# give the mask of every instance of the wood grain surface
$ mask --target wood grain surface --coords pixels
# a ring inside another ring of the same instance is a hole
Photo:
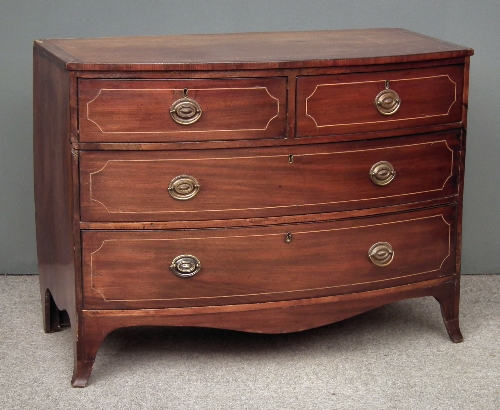
[[[287,77],[254,79],[199,79],[138,81],[118,80],[80,80],[79,85],[79,116],[80,142],[127,142],[194,141],[269,138],[282,138],[286,135],[287,105]],[[195,123],[187,125],[178,124],[171,118],[170,111],[173,104],[184,97],[184,89],[188,97],[198,103],[202,111],[201,116]]]
[[[85,309],[113,309],[216,305],[294,299],[329,295],[356,291],[397,285],[454,274],[455,217],[453,208],[438,208],[432,210],[354,220],[270,227],[222,230],[117,232],[107,231],[99,232],[83,231],[83,245]],[[179,255],[193,255],[201,261],[201,271],[188,278],[177,277],[171,270],[170,264]],[[367,256],[371,245],[382,241],[390,243],[395,253],[393,261],[385,267],[375,266]],[[287,242],[284,235],[291,233],[291,241]]]
[[[473,54],[471,49],[432,38],[402,29],[367,29],[355,30],[264,33],[244,33],[201,35],[171,36],[41,40],[39,45],[48,50],[56,60],[70,70],[213,70],[283,68],[296,68],[374,64],[385,64],[462,57]]]
[[[297,81],[297,137],[304,137],[353,132],[393,129],[460,121],[462,113],[463,66],[455,65],[420,69],[359,74],[299,77]],[[376,96],[387,86],[397,93],[401,101],[399,109],[392,115],[383,115],[378,112],[374,104]]]
[[[81,192],[81,216],[83,221],[151,221],[202,220],[291,215],[367,208],[457,196],[459,131],[441,133],[387,140],[377,140],[361,143],[351,143],[258,149],[199,150],[188,152],[117,152],[102,151],[82,152],[80,168]],[[172,178],[185,174],[195,177],[200,186],[199,192],[190,200],[177,200],[169,195],[168,187]],[[381,161],[387,161],[394,166],[396,173],[395,179],[385,186],[375,185],[369,177],[370,167]]]

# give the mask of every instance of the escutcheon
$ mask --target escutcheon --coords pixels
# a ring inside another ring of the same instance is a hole
[[[369,174],[370,178],[374,184],[379,186],[383,186],[388,184],[395,178],[396,172],[392,164],[387,161],[380,161],[373,165],[370,170]]]
[[[184,278],[191,277],[198,273],[201,268],[201,264],[200,260],[196,257],[192,255],[180,255],[173,259],[170,267],[173,273],[178,276]]]
[[[187,175],[180,175],[173,178],[169,184],[168,191],[171,197],[178,200],[187,200],[194,197],[198,193],[200,186],[198,182],[194,177]]]
[[[394,257],[394,252],[391,245],[387,242],[378,242],[371,246],[368,252],[368,256],[371,262],[377,266],[383,267],[389,265],[392,261]]]
[[[401,104],[401,100],[398,94],[393,90],[389,89],[389,81],[385,81],[385,90],[381,91],[375,98],[374,104],[379,113],[383,115],[388,116],[395,114],[398,110]]]
[[[173,103],[170,109],[170,114],[173,120],[177,123],[181,125],[189,125],[194,123],[198,121],[202,115],[202,111],[200,106],[195,100],[188,98],[188,90],[184,88],[184,97],[178,100]]]

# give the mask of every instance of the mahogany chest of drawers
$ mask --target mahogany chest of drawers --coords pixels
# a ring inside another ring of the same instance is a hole
[[[332,323],[396,300],[433,295],[440,304],[445,326],[453,342],[462,341],[458,322],[461,225],[469,62],[473,50],[400,29],[362,30],[36,41],[34,45],[34,148],[36,216],[40,281],[45,332],[55,331],[72,324],[75,360],[73,386],[85,386],[101,341],[114,329],[130,326],[197,326],[270,333],[294,332]]]

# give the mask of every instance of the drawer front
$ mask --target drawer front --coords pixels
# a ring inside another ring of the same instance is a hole
[[[312,76],[302,76],[297,79],[297,137],[301,137],[387,130],[462,121],[463,66],[458,65],[414,70],[394,71],[362,74]]]
[[[84,308],[90,309],[218,305],[314,297],[394,286],[453,274],[455,266],[455,212],[452,206],[423,211],[345,221],[252,228],[184,231],[83,231]]]
[[[79,118],[80,142],[161,142],[280,138],[285,137],[286,127],[286,100],[287,86],[285,78],[274,77],[253,79],[191,79],[169,80],[79,80]]]
[[[413,137],[376,140],[359,143],[350,143],[256,149],[234,149],[181,152],[135,152],[85,151],[80,153],[81,193],[81,217],[83,221],[146,221],[201,220],[289,215],[356,209],[405,203],[453,196],[457,194],[459,130]]]

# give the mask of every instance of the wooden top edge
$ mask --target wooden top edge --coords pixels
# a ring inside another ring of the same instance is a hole
[[[61,62],[70,70],[112,70],[117,71],[200,70],[262,69],[285,68],[326,67],[368,64],[381,64],[464,57],[473,55],[472,49],[447,42],[403,29],[392,29],[361,29],[330,31],[274,32],[182,35],[138,37],[123,37],[37,40],[34,48],[41,48]]]

